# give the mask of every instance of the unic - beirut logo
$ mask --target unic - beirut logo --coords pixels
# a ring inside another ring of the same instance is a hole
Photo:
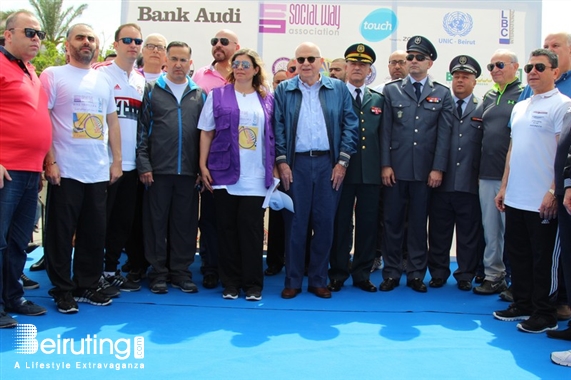
[[[446,14],[443,18],[443,28],[449,35],[453,37],[458,36],[463,37],[467,35],[472,30],[473,26],[473,22],[472,18],[470,14],[458,11],[454,11]]]
[[[360,30],[362,37],[371,42],[378,42],[383,40],[390,36],[394,32],[396,31],[398,25],[398,21],[395,13],[390,8],[381,8],[373,11],[368,15],[365,18],[361,23]]]
[[[125,360],[133,356],[134,359],[144,359],[144,337],[140,336],[136,336],[131,339],[123,338],[114,339],[104,338],[98,338],[96,334],[92,335],[88,334],[86,337],[78,339],[74,338],[63,338],[58,333],[55,339],[48,338],[38,341],[37,336],[37,329],[35,325],[31,324],[18,324],[15,331],[15,337],[16,353],[30,355],[40,352],[46,355],[112,355],[119,360]]]

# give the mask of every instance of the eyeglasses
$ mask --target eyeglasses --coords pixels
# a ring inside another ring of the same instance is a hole
[[[44,40],[46,36],[46,32],[38,30],[36,30],[32,28],[23,28],[25,36],[28,38],[33,38],[37,35],[40,40]],[[10,28],[9,31],[12,31],[16,29],[23,29],[21,28]]]
[[[242,69],[246,70],[250,68],[253,65],[248,61],[240,61],[236,60],[232,62],[232,68],[234,69],[238,69],[240,66],[241,64]]]
[[[406,62],[405,60],[390,60],[389,63],[389,65],[394,66],[401,65],[399,66],[403,66],[407,63]],[[418,61],[418,58],[417,59]]]
[[[231,41],[227,38],[218,38],[214,37],[216,38],[212,38],[210,42],[212,46],[215,46],[219,41],[222,46],[228,46],[230,42],[234,42],[232,41]]]
[[[513,63],[511,62],[506,63],[501,61],[498,61],[494,63],[489,63],[487,66],[487,68],[490,72],[493,71],[494,67],[496,67],[499,69],[504,69],[504,67],[508,64]]]
[[[143,42],[143,40],[138,38],[135,38],[126,37],[118,39],[121,40],[124,44],[129,45],[133,42],[138,46],[142,44]]]
[[[159,51],[163,51],[165,50],[165,46],[161,45],[149,44],[151,43],[145,45],[145,46],[148,50],[152,50],[157,49]]]
[[[287,70],[289,73],[293,73],[296,72],[296,67],[294,66],[292,66],[287,69]]]
[[[537,63],[535,64],[528,64],[523,67],[525,73],[529,74],[533,69],[535,67],[536,70],[541,73],[542,72],[543,72],[548,68],[553,68],[550,66],[546,66],[545,64],[541,63]]]
[[[428,58],[424,55],[420,54],[409,54],[406,56],[406,60],[408,61],[412,61],[416,58],[417,61],[420,62],[421,62],[427,59]]]
[[[317,58],[321,58],[320,57],[316,57],[310,56],[308,57],[297,57],[296,60],[299,64],[304,64],[305,60],[307,60],[309,64],[313,64]]]

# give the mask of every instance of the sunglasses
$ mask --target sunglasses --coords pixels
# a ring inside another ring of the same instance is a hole
[[[496,67],[499,69],[504,69],[504,67],[508,64],[512,62],[506,63],[499,61],[494,63],[489,63],[487,66],[487,68],[490,72],[493,71],[494,67]]]
[[[138,38],[135,38],[126,37],[118,39],[121,40],[124,44],[129,45],[133,42],[138,46],[142,44],[143,42],[143,40]]]
[[[164,51],[165,49],[166,48],[162,45],[149,44],[151,43],[145,45],[145,46],[148,50],[152,50],[157,49],[159,51]]]
[[[212,38],[210,42],[212,46],[215,46],[219,41],[222,46],[228,46],[230,42],[234,42],[232,41],[231,41],[227,38],[218,38],[214,37],[216,38]]]
[[[541,63],[537,63],[535,64],[526,64],[523,68],[525,73],[529,74],[533,69],[535,67],[536,70],[541,73],[542,72],[543,72],[548,68],[553,68],[550,66],[546,66],[545,64]]]
[[[307,57],[297,57],[296,60],[298,63],[299,64],[304,64],[305,60],[307,60],[309,64],[313,64],[317,58],[321,58],[320,57],[316,57],[311,56]]]
[[[408,61],[412,61],[416,58],[417,61],[420,62],[421,62],[427,59],[428,58],[424,55],[420,54],[409,54],[406,56],[406,60]]]
[[[406,61],[402,60],[393,60],[389,61],[389,63],[391,66],[401,65],[399,66],[404,66],[406,63]],[[418,58],[417,59],[418,61]]]
[[[248,61],[240,61],[236,60],[232,62],[232,68],[234,69],[238,69],[240,66],[241,64],[242,69],[246,70],[250,68],[253,65]]]
[[[37,35],[40,40],[44,40],[46,36],[46,32],[38,30],[36,30],[32,28],[23,28],[25,36],[28,38],[33,38]],[[9,31],[12,31],[16,29],[21,29],[19,28],[10,28]]]
[[[292,73],[296,72],[296,67],[294,66],[290,67],[286,70],[290,73]]]

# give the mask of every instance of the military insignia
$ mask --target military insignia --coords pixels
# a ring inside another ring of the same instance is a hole
[[[416,37],[414,41],[416,45],[417,43],[417,45],[420,44],[422,42],[422,38],[419,36],[417,37]]]
[[[398,110],[400,111],[397,112],[397,118],[400,118],[398,119],[402,118],[403,114],[403,111]]]
[[[381,112],[382,114],[382,110],[378,107],[375,106],[371,107],[371,112],[375,114],[376,115],[380,114]]]
[[[473,121],[482,122],[483,120],[482,118],[474,117],[472,117],[471,120]]]
[[[357,46],[357,51],[358,53],[362,53],[366,50],[365,49],[364,45],[361,44]]]
[[[461,65],[465,65],[466,64],[468,60],[466,56],[460,56],[458,61]]]
[[[477,105],[478,101],[476,97],[472,97],[472,100],[475,105],[476,103]]]
[[[433,97],[427,97],[426,100],[427,102],[432,103],[439,103],[441,102],[441,98]]]

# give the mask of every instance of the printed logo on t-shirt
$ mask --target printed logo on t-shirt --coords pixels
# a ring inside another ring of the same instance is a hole
[[[73,118],[72,138],[85,139],[90,139],[103,140],[104,127],[103,108],[103,103],[102,99],[90,96],[76,95],[73,98],[72,108]]]
[[[252,150],[256,150],[257,143],[258,129],[257,127],[247,126],[239,126],[239,145],[241,149]]]

